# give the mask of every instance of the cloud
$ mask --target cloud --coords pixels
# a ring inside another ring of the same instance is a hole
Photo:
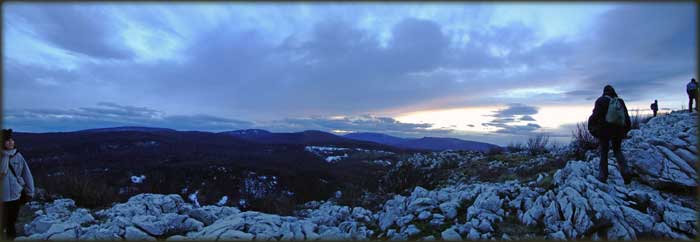
[[[332,131],[336,130],[354,132],[376,132],[406,137],[445,135],[450,133],[453,129],[440,129],[432,128],[433,124],[419,123],[406,123],[387,117],[378,117],[370,115],[359,115],[361,116],[343,117],[325,117],[305,118],[287,119],[279,120],[268,123],[260,123],[257,127],[273,130],[283,131],[286,130],[315,130]]]
[[[593,100],[602,94],[602,88],[599,92],[592,90],[577,90],[569,91],[564,93],[564,98],[572,100],[579,100],[583,99],[588,100]]]
[[[12,30],[2,37],[7,45],[3,59],[6,105],[15,109],[73,110],[103,112],[112,115],[133,115],[208,114],[212,117],[235,117],[247,120],[278,120],[290,117],[343,116],[353,117],[394,110],[436,109],[514,103],[571,105],[585,103],[600,95],[605,84],[612,84],[626,101],[684,94],[682,86],[695,71],[696,13],[690,2],[663,4],[624,4],[615,6],[589,23],[570,22],[587,26],[578,35],[543,38],[541,26],[520,21],[495,24],[488,6],[457,5],[426,7],[422,4],[389,5],[248,5],[232,8],[214,5],[162,6],[155,5],[59,4],[11,4],[7,5],[6,26]],[[512,130],[522,132],[538,127],[526,125],[538,110],[515,105],[495,113],[489,124],[526,126]],[[98,110],[78,109],[104,100],[131,107],[148,106],[160,111],[134,110],[98,105]],[[512,90],[548,88],[554,91],[521,97],[498,96]],[[223,121],[221,128],[246,125]],[[318,120],[303,125],[320,125]]]
[[[506,108],[495,111],[493,116],[495,117],[504,118],[509,118],[513,117],[517,115],[532,115],[537,114],[538,110],[538,108],[533,106],[529,106],[524,104],[516,103],[511,103],[513,104],[508,104]]]
[[[509,134],[511,134],[526,135],[531,134],[541,128],[541,126],[537,124],[531,123],[529,123],[525,125],[505,125],[500,129],[494,132],[500,133]]]
[[[683,91],[678,87],[696,73],[696,35],[697,25],[695,8],[689,3],[673,3],[671,4],[625,4],[608,11],[597,19],[587,38],[583,39],[580,51],[574,57],[575,69],[579,70],[582,78],[581,87],[601,94],[604,84],[612,84],[621,96],[629,101]]]
[[[526,115],[524,115],[518,120],[523,121],[536,121],[532,116]]]
[[[524,80],[497,74],[513,65],[524,64],[528,59],[494,55],[490,49],[506,49],[513,53],[523,53],[533,45],[535,32],[531,27],[518,23],[496,27],[485,25],[483,29],[457,30],[435,20],[398,14],[387,23],[387,33],[366,27],[358,18],[346,17],[335,20],[320,14],[309,20],[307,32],[255,27],[247,25],[232,26],[230,21],[243,21],[234,11],[222,10],[209,22],[196,19],[191,27],[170,19],[179,10],[174,8],[151,8],[151,19],[144,12],[116,6],[89,8],[70,5],[59,11],[55,25],[66,33],[73,33],[73,27],[67,21],[80,21],[88,26],[84,27],[90,34],[74,34],[67,40],[52,37],[49,33],[53,30],[27,22],[26,28],[40,34],[42,40],[62,49],[102,58],[116,58],[124,46],[107,41],[120,39],[118,34],[130,36],[130,40],[137,39],[131,32],[142,33],[145,42],[167,43],[162,36],[170,36],[183,45],[176,54],[179,58],[150,63],[128,60],[113,62],[80,63],[76,72],[81,74],[82,90],[95,85],[89,80],[99,80],[111,87],[97,95],[126,88],[152,94],[143,96],[144,103],[163,103],[163,95],[183,101],[177,110],[194,111],[206,105],[212,113],[232,115],[228,110],[236,110],[256,118],[270,118],[274,115],[290,116],[328,114],[358,115],[363,113],[420,104],[445,97],[473,95],[516,86]],[[57,83],[75,79],[70,77],[68,71],[54,70]],[[19,12],[17,16],[45,21],[34,14]],[[127,104],[130,94],[123,94],[112,99]],[[38,5],[31,8],[35,12],[45,12],[53,9]],[[34,66],[22,66],[22,73],[34,73]],[[92,95],[86,95],[84,104],[98,101]],[[13,96],[9,102],[26,103],[23,98]],[[363,14],[377,15],[372,11],[356,10]],[[95,13],[103,13],[101,21],[96,21]],[[78,41],[90,42],[90,45],[75,45]],[[28,74],[27,79],[38,80],[38,76]],[[144,50],[131,48],[140,56]],[[457,101],[443,105],[464,105]],[[99,50],[117,52],[103,54]],[[492,83],[500,83],[494,90]],[[175,107],[161,107],[173,111]],[[226,102],[226,107],[215,105]]]
[[[500,128],[493,132],[505,134],[524,135],[528,135],[535,131],[537,131],[542,127],[534,122],[535,120],[531,115],[538,114],[538,107],[517,103],[511,103],[504,108],[494,111],[490,116],[495,118],[489,122],[482,123],[482,126],[487,127],[493,127]],[[534,121],[526,124],[517,124],[525,121]]]
[[[122,44],[123,40],[119,34],[119,28],[123,27],[121,22],[109,14],[104,13],[110,9],[104,8],[89,8],[84,5],[68,4],[48,4],[40,6],[27,4],[9,4],[6,8],[10,21],[21,23],[26,25],[33,35],[55,46],[75,53],[97,58],[118,59],[127,59],[133,57],[134,53]]]
[[[450,133],[453,129],[438,129],[432,128],[432,124],[418,123],[406,123],[387,117],[380,117],[369,115],[342,117],[289,118],[265,122],[244,121],[203,114],[187,115],[168,115],[164,112],[146,107],[139,107],[106,102],[100,102],[94,107],[82,107],[74,109],[14,109],[6,110],[4,120],[6,126],[20,131],[37,132],[75,131],[84,129],[123,126],[143,126],[169,128],[178,130],[223,131],[257,128],[280,132],[311,130],[319,130],[330,132],[339,130],[353,132],[378,132],[401,136],[426,136],[445,135]]]
[[[6,127],[12,127],[17,130],[32,132],[40,132],[73,131],[92,128],[99,128],[121,126],[144,126],[169,128],[181,130],[194,130],[213,131],[234,130],[252,127],[253,123],[249,122],[201,114],[193,115],[167,115],[160,111],[144,107],[138,107],[105,102],[99,102],[96,107],[84,107],[73,109],[12,109],[6,110],[3,121]]]

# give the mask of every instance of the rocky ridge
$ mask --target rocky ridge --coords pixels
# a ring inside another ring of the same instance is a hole
[[[451,184],[432,190],[416,187],[407,195],[396,195],[384,203],[378,212],[359,207],[340,206],[331,202],[310,202],[293,216],[282,216],[251,211],[241,211],[236,207],[214,206],[195,207],[177,195],[141,194],[105,210],[93,211],[77,207],[71,199],[60,199],[47,204],[31,203],[32,210],[36,211],[32,222],[25,225],[24,230],[29,235],[17,239],[46,240],[88,240],[101,239],[154,240],[158,239],[177,240],[347,240],[385,239],[461,240],[546,238],[551,239],[634,239],[651,238],[692,239],[697,236],[697,203],[693,195],[682,191],[694,191],[698,184],[697,168],[697,116],[681,112],[657,117],[630,133],[631,138],[624,141],[623,148],[630,167],[640,176],[628,185],[624,185],[614,158],[610,158],[608,183],[601,183],[596,179],[598,158],[596,154],[588,153],[586,161],[572,160],[551,175],[540,175],[536,180],[528,181],[513,180],[495,183],[480,182]],[[427,166],[440,165],[441,159],[427,161],[409,161],[414,163],[433,162]]]

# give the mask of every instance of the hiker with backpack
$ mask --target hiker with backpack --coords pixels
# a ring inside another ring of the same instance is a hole
[[[32,175],[26,161],[16,148],[15,143],[12,137],[12,129],[2,129],[2,136],[3,145],[2,154],[2,160],[0,164],[0,178],[2,181],[2,219],[3,239],[9,240],[13,240],[16,236],[15,224],[17,220],[21,206],[28,202],[33,197],[35,189]]]
[[[606,85],[604,88],[603,95],[596,100],[592,115],[589,117],[588,124],[589,132],[598,139],[600,147],[600,158],[599,169],[600,173],[597,177],[601,182],[606,183],[608,176],[608,154],[610,147],[610,143],[612,143],[612,148],[617,161],[618,167],[622,175],[625,184],[629,184],[631,180],[631,174],[621,149],[621,143],[631,128],[631,121],[625,104],[623,100],[619,98],[612,86]]]
[[[656,117],[657,116],[658,108],[658,101],[656,100],[655,99],[654,103],[652,103],[650,107],[653,112],[653,117]]]
[[[697,101],[698,95],[698,89],[700,86],[697,81],[696,81],[693,77],[689,83],[688,83],[686,87],[689,100],[689,112],[693,113],[692,112],[693,103],[695,100],[695,103],[696,111],[700,111],[698,107],[698,99]]]

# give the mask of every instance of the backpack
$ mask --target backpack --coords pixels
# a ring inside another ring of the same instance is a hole
[[[624,126],[625,124],[625,111],[619,98],[614,97],[610,97],[609,96],[610,100],[608,108],[605,119],[606,122],[615,125],[620,126]]]
[[[697,85],[696,83],[691,81],[691,83],[690,81],[687,85],[687,91],[695,91],[697,89]]]

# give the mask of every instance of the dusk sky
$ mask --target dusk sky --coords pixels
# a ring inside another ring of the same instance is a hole
[[[377,3],[365,2],[340,4],[330,3],[17,3],[3,4],[3,127],[28,132],[54,132],[118,126],[149,126],[185,130],[222,131],[257,128],[280,132],[293,132],[312,129],[344,134],[350,132],[378,132],[404,137],[453,137],[505,145],[542,131],[565,143],[571,136],[571,127],[590,116],[594,102],[606,84],[612,84],[633,114],[635,108],[647,112],[650,103],[658,98],[660,108],[679,109],[688,103],[684,85],[696,75],[696,8],[692,2],[655,4],[645,3]]]

